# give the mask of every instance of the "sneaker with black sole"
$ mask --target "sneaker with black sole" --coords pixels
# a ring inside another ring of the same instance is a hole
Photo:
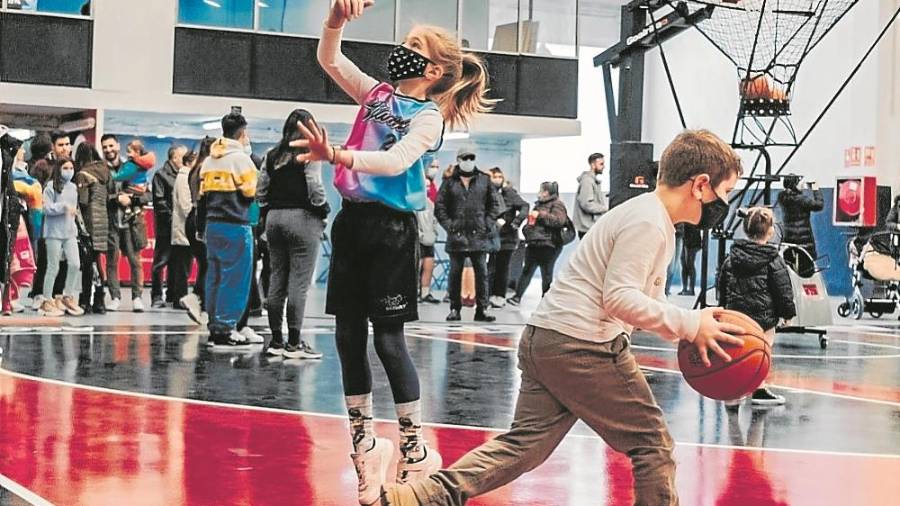
[[[460,311],[453,308],[446,318],[446,321],[450,322],[455,321],[460,321],[461,319]]]
[[[496,317],[492,315],[487,314],[482,310],[476,311],[474,321],[480,322],[491,323],[496,321]]]
[[[751,404],[757,406],[776,406],[785,404],[786,400],[784,397],[773,393],[767,388],[763,387],[755,390],[751,397]]]
[[[231,351],[250,350],[252,346],[243,335],[234,330],[227,336],[217,336],[217,337],[213,344],[213,351]]]
[[[507,303],[511,305],[516,307],[520,305],[522,300],[518,297],[512,297],[508,299],[507,298]]]
[[[422,303],[439,304],[442,302],[441,301],[437,299],[430,293],[428,293],[428,294],[422,297],[420,297],[419,302]]]
[[[166,302],[160,299],[156,299],[151,302],[151,308],[156,309],[164,309],[166,306]]]
[[[308,344],[304,341],[300,341],[299,345],[287,344],[284,349],[283,356],[289,359],[295,359],[316,360],[322,358],[323,354],[315,350]]]

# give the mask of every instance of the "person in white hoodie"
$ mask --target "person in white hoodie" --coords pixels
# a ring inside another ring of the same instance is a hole
[[[192,259],[190,244],[186,231],[187,218],[192,208],[191,194],[189,183],[189,175],[197,158],[197,152],[188,152],[182,157],[182,162],[175,179],[172,195],[171,224],[171,253],[167,268],[173,273],[168,277],[171,284],[168,288],[176,309],[184,309],[181,299],[187,295],[188,281]]]
[[[665,271],[674,251],[675,224],[686,221],[708,229],[722,221],[729,210],[727,197],[742,171],[740,159],[730,146],[710,132],[701,130],[682,132],[661,156],[658,190],[631,199],[603,216],[588,232],[532,316],[519,344],[518,364],[523,373],[512,429],[465,455],[450,468],[413,483],[386,486],[381,505],[404,506],[414,504],[457,505],[506,484],[544,462],[580,418],[613,448],[631,458],[635,506],[677,506],[672,440],[663,415],[630,349],[630,335],[636,327],[672,340],[684,339],[696,346],[703,361],[709,366],[708,351],[730,360],[718,342],[739,344],[741,328],[715,320],[720,308],[690,311],[667,303],[664,296]]]

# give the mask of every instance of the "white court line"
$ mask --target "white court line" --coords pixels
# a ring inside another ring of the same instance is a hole
[[[803,393],[838,398],[843,400],[860,401],[900,408],[900,402],[877,399],[866,398],[828,392],[773,384],[767,383],[768,388],[769,387]],[[640,368],[652,371],[673,374],[681,375],[681,372],[676,370],[649,366],[640,366]]]
[[[891,345],[874,343],[869,343],[858,341],[839,340],[833,339],[828,340],[832,342],[857,345],[892,349],[896,350],[900,350],[900,346]]]
[[[47,500],[23,486],[2,474],[0,474],[0,487],[5,488],[22,499],[35,506],[53,506],[53,503]]]
[[[789,359],[828,360],[854,360],[869,359],[900,358],[900,354],[863,355],[796,355],[772,354],[772,358]],[[673,353],[677,352],[677,348],[658,347],[639,345],[630,346],[635,349]],[[864,343],[852,341],[830,340],[832,342],[838,342],[856,344],[868,345],[868,343]],[[891,347],[896,349],[900,350],[900,347]]]
[[[791,387],[785,387],[769,384],[773,387],[790,389],[801,392],[850,400],[880,404],[896,407],[900,407],[900,403],[896,402],[838,394],[815,390],[802,389]],[[455,339],[423,335],[416,333],[407,332],[406,335],[419,338],[438,341],[442,341],[459,345],[469,345],[516,353],[517,348],[474,342],[466,342]],[[854,356],[831,357],[835,359],[860,359],[877,357],[890,358],[900,357],[899,355]],[[681,375],[680,371],[646,366],[639,366],[643,369]],[[672,348],[653,347],[637,345],[632,345],[631,348],[665,351],[677,351]],[[816,357],[799,355],[795,356],[785,355],[773,355],[777,358],[798,358],[802,359],[813,358],[823,359],[829,357]],[[114,390],[110,392],[119,392]]]
[[[86,385],[32,376],[0,369],[0,374],[26,380],[52,384],[69,388],[86,390],[115,395],[120,395],[166,402],[190,404],[235,410],[243,410],[284,414],[301,417],[306,416],[345,420],[347,416],[326,413],[286,410],[288,409],[235,404],[184,398],[179,398]],[[763,448],[722,445],[717,444],[680,442],[676,441],[676,445],[741,450],[780,452],[803,452],[811,454],[821,454],[843,456],[900,459],[900,454],[875,454],[851,452],[846,453],[823,450],[797,450],[778,448]],[[442,423],[424,422],[424,426],[482,432],[506,432],[508,428],[495,428]],[[571,434],[566,436],[602,440],[599,436],[591,436]],[[374,419],[381,423],[396,423],[396,420],[382,419]],[[646,368],[663,372],[675,372],[668,369]]]

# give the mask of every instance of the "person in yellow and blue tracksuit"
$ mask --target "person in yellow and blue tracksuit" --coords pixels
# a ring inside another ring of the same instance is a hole
[[[250,208],[256,193],[257,169],[249,154],[250,147],[246,120],[241,114],[231,113],[222,119],[223,136],[213,143],[210,156],[204,161],[200,173],[200,186],[199,215],[204,218],[205,226],[198,225],[198,230],[205,230],[208,266],[206,281],[206,303],[209,320],[210,342],[215,349],[233,349],[248,348],[251,344],[235,328],[249,300],[253,255],[253,239],[249,216]]]

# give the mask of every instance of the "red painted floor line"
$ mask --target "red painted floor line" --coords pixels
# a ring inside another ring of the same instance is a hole
[[[355,475],[347,457],[349,446],[346,424],[343,419],[221,407],[114,394],[0,375],[0,472],[55,504],[204,505],[208,504],[303,505],[354,504]],[[864,505],[892,504],[900,492],[900,459],[764,452],[714,448],[679,447],[675,453],[679,464],[678,487],[684,505]],[[595,439],[569,437],[545,464],[512,484],[469,504],[479,505],[550,504],[631,504],[630,462]],[[480,429],[431,428],[427,434],[449,463],[494,434]],[[379,433],[393,436],[395,424],[378,424]]]

